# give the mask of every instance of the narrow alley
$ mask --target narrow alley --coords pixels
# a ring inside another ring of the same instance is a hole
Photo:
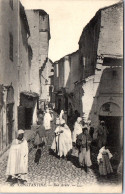
[[[67,162],[64,158],[60,158],[55,155],[57,154],[53,154],[50,148],[54,137],[55,125],[55,120],[52,124],[52,128],[48,144],[43,149],[39,164],[38,165],[34,162],[36,150],[33,145],[32,141],[29,141],[28,145],[29,147],[29,151],[28,180],[25,186],[56,186],[56,187],[63,186],[61,187],[75,186],[82,187],[88,183],[92,185],[99,184],[115,185],[120,183],[122,177],[119,175],[115,174],[109,178],[102,177],[102,179],[99,175],[98,173],[97,158],[96,160],[97,155],[96,152],[92,152],[92,155],[91,155],[93,163],[93,167],[92,168],[88,168],[87,171],[78,167],[78,158],[74,156],[71,155],[71,156]],[[11,183],[7,183],[5,173],[7,162],[8,153],[5,153],[0,160],[0,171],[1,169],[0,178],[0,184],[11,185]],[[15,184],[14,186],[21,186],[23,186],[19,184]],[[94,147],[93,150],[95,149]]]
[[[123,13],[124,5],[122,0],[101,1],[95,0],[90,3],[87,1],[79,1],[75,0],[71,1],[31,0],[16,0],[0,0],[0,40],[1,44],[0,53],[0,188],[0,193],[2,187],[19,188],[25,186],[29,189],[31,187],[47,187],[59,188],[63,187],[76,188],[73,192],[91,192],[91,186],[96,188],[95,192],[99,192],[100,187],[104,186],[101,192],[113,192],[108,187],[117,188],[118,193],[122,192],[123,174],[123,134],[124,128],[123,124],[124,118],[123,109],[124,105],[123,90],[124,65],[123,46]]]

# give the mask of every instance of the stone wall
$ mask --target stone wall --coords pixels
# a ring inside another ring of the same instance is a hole
[[[19,34],[19,40],[20,44],[19,45],[19,92],[25,91],[29,91],[30,89],[30,75],[31,67],[29,63],[28,56],[28,36],[27,32],[25,28],[25,26],[21,18],[20,17]]]
[[[83,68],[83,75],[84,81],[83,86],[84,94],[82,98],[83,110],[84,115],[86,120],[91,119],[93,126],[97,127],[99,123],[100,110],[103,105],[104,104],[113,102],[117,107],[118,105],[120,111],[119,116],[122,117],[122,107],[123,103],[122,100],[123,96],[122,85],[123,81],[122,72],[122,62],[123,52],[122,47],[123,49],[122,40],[123,34],[121,29],[123,17],[122,3],[120,3],[115,5],[102,9],[97,12],[95,16],[87,25],[84,29],[80,39],[79,46],[81,59],[81,63]],[[111,117],[110,113],[106,113]],[[92,45],[89,48],[88,45]],[[89,42],[91,39],[91,43]]]
[[[51,61],[48,59],[44,68],[42,72],[41,73],[41,93],[40,100],[49,101],[50,101],[50,91],[51,81],[51,77],[49,76],[53,75],[52,69],[53,71],[53,65],[52,61]]]
[[[26,10],[26,13],[29,25],[30,30],[30,34],[31,34],[28,40],[29,45],[31,46],[33,55],[32,58],[31,64],[30,81],[30,89],[32,92],[36,92],[36,93],[40,94],[40,87],[39,70],[40,63],[39,58],[39,42],[40,44],[39,39],[39,12],[35,12],[32,10]]]
[[[1,59],[0,68],[0,84],[3,85],[2,88],[3,102],[2,106],[0,110],[0,113],[2,121],[0,128],[1,138],[0,136],[2,144],[1,142],[0,152],[2,152],[7,149],[7,148],[11,142],[16,136],[18,128],[18,118],[17,107],[19,106],[20,100],[19,95],[20,97],[20,90],[28,89],[29,76],[27,72],[29,72],[27,68],[28,68],[28,50],[27,35],[26,20],[22,21],[21,14],[25,14],[23,7],[18,0],[17,1],[13,1],[13,5],[11,4],[9,0],[4,1],[4,0],[0,1],[0,2],[0,40],[1,44],[0,53],[0,61]]]
[[[123,3],[119,3],[106,9],[102,9],[101,12],[101,25],[99,37],[98,51],[98,55],[110,55],[114,56],[115,55],[120,56],[122,55],[123,57]]]
[[[91,119],[94,126],[97,126],[99,122],[99,120],[100,110],[103,105],[103,104],[110,103],[108,102],[116,104],[119,108],[120,111],[118,111],[116,116],[122,116],[123,108],[123,98],[122,77],[122,67],[115,67],[113,68],[106,68],[104,69],[101,77],[100,82],[96,91],[96,92],[94,91],[93,99],[90,103],[91,105],[91,109],[89,109],[88,115],[89,119]],[[107,116],[115,116],[113,112],[110,112],[105,114],[107,114]],[[93,88],[96,83],[94,81],[93,83]],[[88,97],[88,93],[86,97],[86,98]],[[85,107],[84,105],[83,103],[83,107]],[[92,80],[95,81],[95,80],[96,79]],[[115,71],[115,76],[114,74]]]
[[[13,117],[12,136],[12,140],[15,136],[15,132],[17,129],[17,107],[19,102],[18,95],[18,45],[19,41],[18,40],[18,22],[19,12],[18,1],[14,1],[13,5],[13,9],[10,5],[9,0],[3,1],[4,0],[0,1],[0,44],[1,42],[0,51],[0,84],[3,85],[3,100],[2,107],[0,111],[2,122],[0,129],[2,135],[0,138],[2,138],[1,140],[2,144],[1,142],[0,152],[4,151],[7,148],[8,144],[8,128],[7,123],[8,125],[7,116],[7,98],[8,88],[4,86],[9,86],[13,87],[14,92]],[[13,57],[10,58],[10,38],[11,40],[11,44],[13,41],[13,52],[11,49],[11,53],[13,53]],[[17,26],[17,28],[14,27]]]
[[[101,24],[100,25],[101,19],[101,13],[98,11],[95,16],[96,17],[93,17],[83,30],[83,31],[80,38],[79,43],[80,62],[81,68],[80,78],[81,80],[89,76],[93,75],[95,70],[97,57],[97,50],[99,38],[99,35]]]
[[[40,80],[41,68],[45,66],[46,64],[47,59],[48,55],[48,51],[50,35],[49,22],[49,17],[47,13],[45,11],[41,10],[26,10],[26,12],[29,24],[31,36],[29,37],[28,42],[30,45],[32,49],[33,55],[31,63],[31,67],[30,82],[30,88],[32,92],[35,92],[39,94],[40,96],[41,92],[40,85]]]

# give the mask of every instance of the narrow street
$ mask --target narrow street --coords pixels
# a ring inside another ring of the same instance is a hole
[[[105,0],[101,1],[95,0],[90,2],[84,1],[61,1],[29,0],[8,0],[0,0],[0,39],[1,43],[0,58],[0,168],[0,193],[12,192],[13,186],[16,192],[21,192],[21,186],[32,192],[35,186],[35,193],[46,191],[45,193],[52,192],[65,193],[64,187],[66,187],[66,191],[76,193],[121,193],[123,181],[123,147],[124,137],[123,90],[123,74],[124,70],[123,65],[123,18],[124,7],[123,0]],[[57,154],[53,151],[57,150]]]
[[[72,157],[67,162],[66,160],[62,158],[58,158],[49,151],[50,148],[53,140],[55,127],[55,125],[53,122],[50,137],[50,141],[49,141],[47,146],[43,149],[41,158],[39,164],[34,163],[35,154],[36,150],[33,146],[32,142],[29,142],[29,166],[28,181],[26,185],[27,186],[58,186],[76,186],[81,187],[88,183],[92,185],[93,184],[115,184],[119,183],[120,180],[118,175],[114,175],[110,178],[100,178],[98,175],[98,170],[96,165],[95,164],[96,157],[94,153],[92,153],[93,168],[92,169],[88,169],[87,172],[86,172],[77,166],[78,161],[77,157],[70,156]],[[4,154],[4,155],[0,160],[0,169],[1,173],[0,174],[0,184],[3,185],[3,184],[7,185],[10,184],[6,182],[6,178],[5,173],[7,162],[7,156],[8,152]]]

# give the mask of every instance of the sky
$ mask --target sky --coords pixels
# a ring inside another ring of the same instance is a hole
[[[50,21],[50,28],[51,38],[49,42],[49,47],[48,56],[53,62],[60,59],[61,58],[66,55],[76,51],[77,49],[78,51],[78,45],[79,39],[83,29],[99,9],[113,4],[119,2],[119,0],[21,0],[22,3],[26,10],[27,9],[42,9],[46,11],[49,15]]]

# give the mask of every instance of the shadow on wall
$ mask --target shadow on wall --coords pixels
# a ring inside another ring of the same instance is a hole
[[[120,123],[122,115],[122,103],[121,101],[123,97],[122,94],[123,94],[122,87],[122,67],[115,67],[113,68],[108,68],[104,69],[104,70],[101,77],[100,82],[95,95],[93,99],[91,109],[89,113],[89,117],[88,117],[94,124],[95,127],[98,127],[99,120],[104,120],[107,127],[109,133],[108,136],[108,143],[112,146],[116,146],[116,143],[119,148],[120,138]]]

